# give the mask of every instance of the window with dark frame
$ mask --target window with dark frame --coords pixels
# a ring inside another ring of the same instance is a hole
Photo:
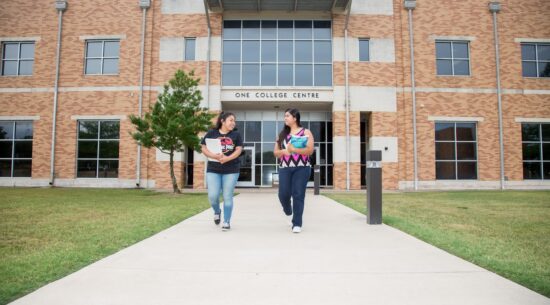
[[[435,125],[435,150],[436,180],[443,180],[477,179],[477,148],[476,123],[450,122],[437,122]]]
[[[32,159],[33,137],[33,123],[29,121],[0,121],[0,177],[32,177]]]
[[[82,120],[78,122],[77,171],[77,178],[117,178],[119,165],[119,143],[120,125],[119,121],[105,120]]]
[[[194,38],[185,38],[185,61],[193,61],[195,60],[196,44],[196,38],[192,37]]]
[[[332,33],[330,20],[224,20],[223,27],[222,74],[222,86],[332,86]]]
[[[119,40],[86,40],[85,65],[85,75],[117,75],[119,72],[119,64],[120,42]]]
[[[34,60],[35,46],[35,42],[4,42],[2,45],[1,75],[5,76],[9,76],[32,75],[33,73]]]
[[[522,142],[523,176],[524,179],[533,179],[538,180],[542,179],[546,180],[550,179],[550,123],[522,123]]]
[[[437,75],[460,76],[466,76],[470,75],[469,42],[465,41],[436,41],[436,65]]]
[[[523,77],[527,77],[544,78],[550,77],[550,44],[546,43],[521,43],[522,61],[522,73]]]

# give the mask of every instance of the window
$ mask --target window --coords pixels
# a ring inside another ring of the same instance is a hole
[[[90,75],[111,75],[119,73],[119,52],[120,40],[91,40],[86,42],[85,69],[85,74]]]
[[[332,86],[332,40],[331,21],[293,20],[225,20],[223,25],[222,78],[222,85],[227,86]]]
[[[119,156],[119,132],[120,126],[119,121],[86,121],[78,121],[77,177],[88,178],[118,178]]]
[[[525,77],[550,77],[550,44],[532,43],[521,44],[522,56],[522,75]]]
[[[2,44],[2,75],[7,76],[28,75],[32,75],[33,71],[35,42],[6,42]]]
[[[436,55],[437,75],[470,75],[469,58],[469,42],[451,41],[436,41]]]
[[[194,61],[195,59],[195,51],[196,39],[194,38],[185,38],[185,60],[188,61]]]
[[[463,123],[445,122],[445,123],[435,123],[435,139],[436,179],[477,179],[477,150],[476,127],[476,123]]]
[[[369,46],[369,39],[359,39],[359,61],[368,61],[370,60],[370,56],[369,51],[370,53]]]
[[[0,121],[0,177],[31,177],[32,161],[33,127],[32,122],[24,121]]]
[[[546,124],[528,123],[522,125],[522,141],[523,163],[523,175],[524,179],[550,179],[550,123]]]

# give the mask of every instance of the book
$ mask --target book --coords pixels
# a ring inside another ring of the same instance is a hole
[[[291,135],[290,144],[291,144],[296,148],[301,149],[306,147],[308,139],[308,136],[301,136]]]
[[[217,154],[222,153],[222,149],[221,140],[219,139],[206,138],[205,141],[207,149],[211,152],[215,154]],[[207,159],[210,161],[215,162],[219,162],[218,160],[210,158]]]

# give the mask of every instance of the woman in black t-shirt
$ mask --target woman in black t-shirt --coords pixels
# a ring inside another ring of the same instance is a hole
[[[222,112],[219,116],[215,128],[206,133],[201,141],[202,149],[202,153],[209,158],[206,177],[209,200],[214,211],[214,224],[219,225],[221,217],[221,212],[219,200],[221,191],[223,195],[224,205],[223,211],[224,221],[222,226],[222,230],[226,231],[230,229],[230,223],[233,206],[233,199],[234,189],[238,179],[240,170],[240,162],[238,158],[242,152],[243,141],[240,133],[235,130],[235,114],[227,112]],[[206,139],[219,139],[221,146],[221,153],[216,153],[209,150],[206,144]]]

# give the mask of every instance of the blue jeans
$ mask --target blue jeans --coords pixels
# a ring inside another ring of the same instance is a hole
[[[279,189],[278,196],[284,212],[288,216],[293,215],[292,222],[293,226],[302,226],[302,218],[304,207],[305,194],[307,185],[311,172],[311,167],[307,166],[301,166],[297,167],[279,168]],[[292,197],[292,203],[290,202]]]
[[[221,213],[219,200],[221,191],[223,193],[224,209],[224,222],[230,223],[232,213],[233,205],[233,199],[234,189],[238,179],[239,173],[226,174],[222,174],[207,172],[206,179],[207,179],[208,195],[209,200],[215,214],[219,214]]]

